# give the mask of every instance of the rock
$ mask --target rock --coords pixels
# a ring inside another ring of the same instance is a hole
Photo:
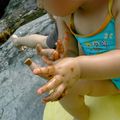
[[[24,60],[29,57],[30,58],[42,66],[44,65],[43,61],[36,54],[35,49],[31,49],[29,48],[27,49],[23,52],[19,51],[15,46],[14,48],[11,38],[8,41],[3,44],[0,48],[0,120],[42,120],[44,106],[41,102],[41,100],[45,95],[40,96],[36,95],[36,89],[38,88],[46,82],[46,80],[32,74],[31,70],[24,64]],[[28,34],[36,33],[49,34],[49,30],[50,32],[54,27],[54,23],[49,19],[48,15],[46,15],[33,21],[19,28],[14,34],[21,36]]]
[[[50,19],[48,14],[47,14],[43,16],[38,18],[31,22],[30,22],[24,26],[19,27],[15,32],[14,34],[16,34],[18,36],[24,36],[28,34],[34,34],[35,33],[44,35],[48,35],[50,32],[50,28],[52,31],[55,27],[54,21]]]
[[[11,34],[13,34],[14,31],[22,25],[23,25],[39,17],[44,14],[45,14],[45,12],[37,7],[36,0],[10,0],[10,1],[7,7],[4,15],[0,21],[0,43],[2,44],[9,38]]]

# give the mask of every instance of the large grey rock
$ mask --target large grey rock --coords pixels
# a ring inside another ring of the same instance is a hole
[[[24,64],[24,60],[29,57],[31,58],[39,64],[43,66],[44,64],[42,60],[36,55],[35,49],[27,49],[23,52],[20,52],[17,48],[13,46],[12,41],[10,38],[7,42],[0,47],[0,120],[42,120],[43,114],[44,106],[41,102],[41,99],[46,95],[38,96],[36,93],[36,89],[38,88],[45,83],[46,80],[32,74],[31,70]],[[42,16],[44,17],[39,18],[34,21],[23,26],[17,30],[14,34],[18,34],[16,35],[21,36],[28,34],[37,33],[49,34],[49,30],[50,32],[54,27],[54,23],[49,19],[48,15]]]
[[[38,18],[31,22],[30,22],[24,26],[19,27],[14,34],[18,35],[19,36],[24,36],[24,35],[37,33],[38,34],[48,35],[50,32],[50,31],[54,29],[55,27],[54,21],[50,19],[48,14],[47,14],[43,16]]]

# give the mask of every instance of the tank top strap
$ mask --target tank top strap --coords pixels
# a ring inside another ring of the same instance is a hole
[[[113,1],[114,0],[109,0],[108,7],[108,12],[109,12],[104,21],[102,24],[99,29],[98,29],[94,32],[86,35],[78,34],[75,29],[74,22],[74,14],[71,15],[69,28],[73,35],[78,36],[85,37],[89,37],[94,35],[102,31],[107,25],[107,23],[108,25],[110,21],[113,17],[112,13]]]
[[[70,27],[75,33],[76,29],[75,31],[74,20],[74,14],[72,12],[70,19]]]
[[[114,0],[109,0],[108,11],[109,9],[109,15],[112,16],[113,16],[112,13],[113,1]]]

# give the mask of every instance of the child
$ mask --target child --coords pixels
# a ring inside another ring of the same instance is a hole
[[[42,87],[38,89],[37,93],[42,94],[48,91],[53,90],[53,91],[50,95],[43,99],[45,103],[46,102],[59,100],[63,107],[71,114],[75,117],[75,120],[88,120],[89,116],[89,108],[85,105],[84,98],[85,95],[96,96],[114,95],[119,94],[120,84],[120,49],[119,51],[120,45],[120,34],[119,36],[120,28],[119,22],[120,20],[120,1],[118,0],[62,0],[56,1],[58,0],[42,0],[41,4],[42,3],[45,9],[56,16],[60,16],[60,20],[64,23],[62,27],[61,34],[63,31],[64,37],[67,33],[67,40],[65,37],[63,43],[65,51],[65,57],[52,65],[46,67],[40,68],[35,68],[33,71],[34,74],[50,79],[50,81]],[[78,47],[82,47],[82,53],[80,48],[80,55],[78,56],[74,55],[74,57],[69,53],[77,53],[75,48],[78,41]],[[71,33],[74,37],[68,37]],[[60,35],[59,38],[63,39]]]

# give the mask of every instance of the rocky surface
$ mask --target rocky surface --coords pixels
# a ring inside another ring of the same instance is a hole
[[[39,64],[43,66],[44,64],[42,60],[36,55],[35,49],[31,49],[29,48],[27,49],[23,52],[19,51],[15,46],[14,48],[11,38],[9,40],[0,47],[0,120],[42,120],[44,105],[40,102],[42,97],[45,95],[41,96],[36,95],[36,89],[38,88],[46,82],[45,80],[37,76],[33,75],[29,68],[24,64],[24,60],[29,57],[35,61]],[[18,35],[19,36],[23,36],[27,34],[31,34],[36,33],[43,34],[47,35],[54,27],[54,23],[49,19],[48,15],[46,15],[33,21],[19,28],[14,34]]]
[[[9,4],[8,5],[2,18],[1,20],[0,18],[0,42],[1,44],[7,40],[14,31],[22,25],[23,25],[39,17],[44,14],[46,13],[43,10],[39,9],[38,9],[36,0],[10,0]]]

